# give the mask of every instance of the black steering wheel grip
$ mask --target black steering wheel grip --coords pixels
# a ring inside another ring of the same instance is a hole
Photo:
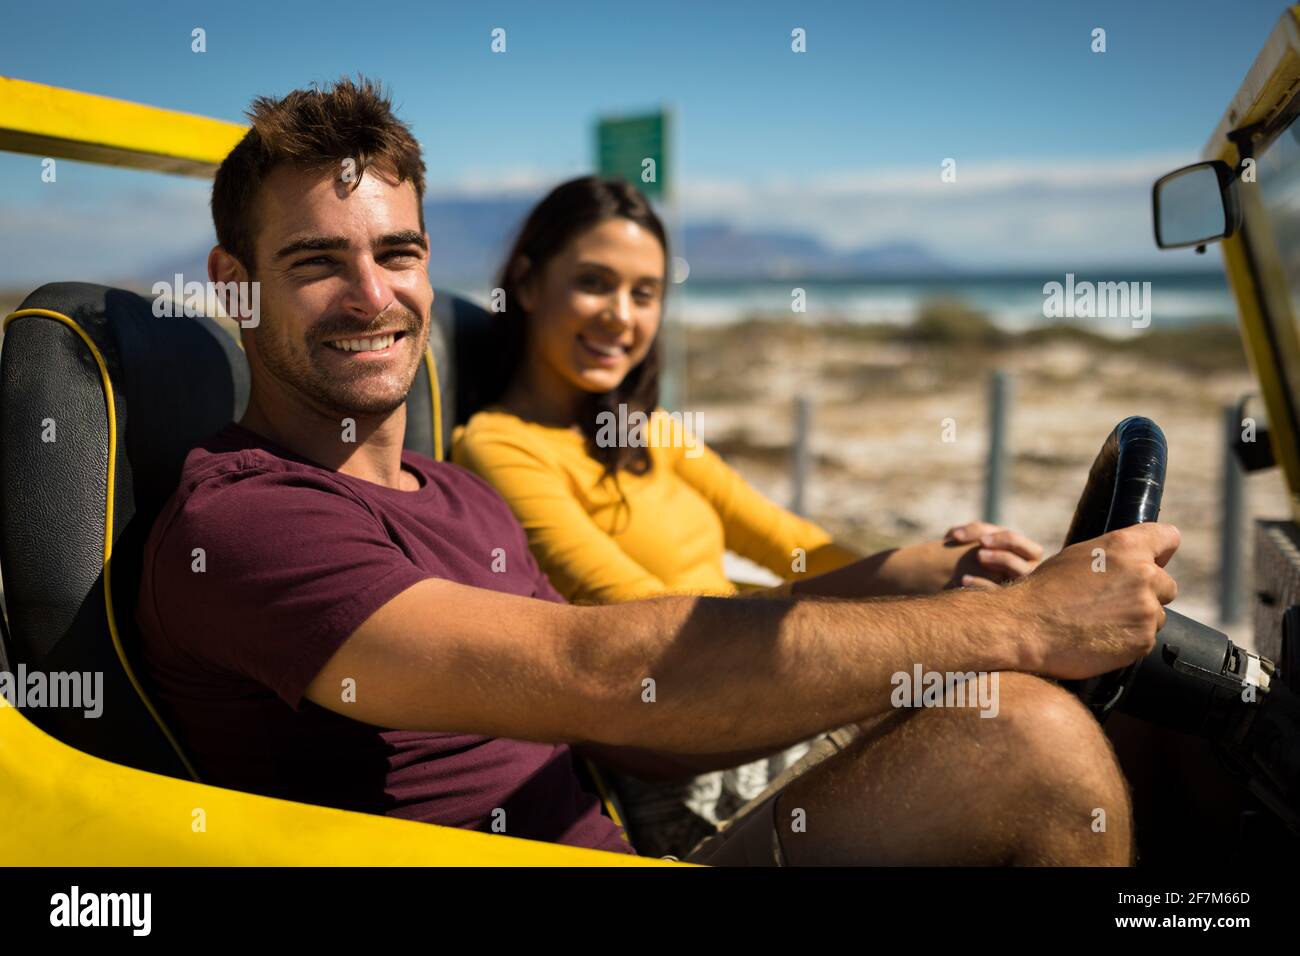
[[[1065,539],[1065,546],[1098,537],[1107,532],[1136,524],[1158,520],[1167,464],[1167,444],[1162,430],[1151,419],[1135,416],[1122,420],[1108,436],[1094,462]],[[1085,680],[1061,682],[1076,694],[1099,720],[1104,720],[1136,677],[1141,665],[1140,660],[1124,668]]]

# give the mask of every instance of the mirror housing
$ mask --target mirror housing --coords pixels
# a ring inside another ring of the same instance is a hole
[[[1163,176],[1154,183],[1152,195],[1155,236],[1157,247],[1164,249],[1198,246],[1232,236],[1240,226],[1240,212],[1235,189],[1235,178],[1232,168],[1219,159],[1187,165]]]

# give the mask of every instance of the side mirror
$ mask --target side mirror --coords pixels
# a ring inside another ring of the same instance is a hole
[[[1219,160],[1191,164],[1167,174],[1156,181],[1153,188],[1153,215],[1156,243],[1159,248],[1177,248],[1203,245],[1208,242],[1230,237],[1239,228],[1240,218],[1231,166]]]

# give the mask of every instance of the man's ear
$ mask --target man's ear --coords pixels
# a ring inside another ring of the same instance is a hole
[[[227,316],[233,318],[239,315],[242,296],[252,295],[247,290],[241,294],[238,290],[239,285],[248,282],[248,272],[239,260],[219,245],[213,247],[209,254],[207,266],[210,284],[217,284],[221,308]],[[241,322],[241,327],[248,328]]]
[[[210,251],[207,263],[209,280],[215,283],[247,281],[248,277],[247,271],[239,260],[218,244]]]

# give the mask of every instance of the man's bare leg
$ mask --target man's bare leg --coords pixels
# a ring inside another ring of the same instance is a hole
[[[1001,673],[998,716],[983,719],[975,707],[899,709],[868,725],[850,746],[799,776],[779,796],[776,812],[782,845],[789,864],[942,865],[1129,865],[1132,861],[1131,810],[1127,787],[1109,742],[1096,721],[1075,697],[1051,682],[1018,673]]]

